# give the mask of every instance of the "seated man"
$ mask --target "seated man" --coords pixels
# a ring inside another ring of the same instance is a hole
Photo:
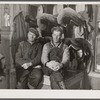
[[[63,30],[59,27],[54,27],[54,29],[53,27],[51,31],[52,33],[52,38],[51,42],[46,43],[43,48],[41,60],[44,66],[43,65],[43,70],[44,74],[50,76],[51,88],[54,89],[66,89],[64,82],[63,76],[63,72],[65,68],[65,66],[66,68],[69,62],[69,58],[70,58],[68,46],[66,45],[62,42],[62,38]]]
[[[19,76],[18,75],[19,80],[18,78],[19,84],[20,82],[19,88],[25,89],[29,87],[29,88],[33,89],[31,88],[35,88],[36,89],[40,82],[41,82],[43,74],[42,75],[41,64],[41,57],[42,45],[38,42],[36,42],[36,40],[39,35],[37,30],[33,28],[30,28],[28,33],[28,37],[27,41],[22,41],[19,46],[18,51],[16,54],[16,59],[15,57],[16,62],[18,66],[16,67],[17,70],[16,70]],[[19,66],[20,67],[18,71],[18,67]]]

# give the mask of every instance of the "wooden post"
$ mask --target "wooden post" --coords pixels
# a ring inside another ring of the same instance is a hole
[[[91,71],[92,73],[95,69],[96,65],[96,55],[95,51],[96,45],[96,40],[97,26],[97,16],[98,10],[97,12],[98,8],[97,10],[97,5],[93,5],[93,21],[94,31],[92,35],[92,39],[93,49],[93,59],[92,57],[93,61],[92,64]]]
[[[9,83],[10,87],[9,85],[10,89],[15,89],[16,87],[16,72],[14,66],[14,62],[12,57],[11,44],[11,40],[13,33],[13,28],[14,30],[13,23],[13,15],[14,17],[13,13],[14,11],[13,10],[13,6],[15,5],[11,4],[10,7],[10,17],[11,15],[10,24],[11,22],[10,29],[10,64],[9,77]]]
[[[13,58],[12,57],[12,52],[11,45],[11,41],[13,33],[14,28],[13,24],[13,20],[15,16],[15,15],[16,14],[20,11],[18,10],[15,12],[17,13],[14,13],[14,7],[15,5],[16,7],[15,11],[16,9],[20,9],[17,7],[21,7],[20,10],[22,10],[24,13],[24,17],[25,17],[27,13],[28,7],[27,6],[29,5],[26,5],[22,4],[24,5],[16,4],[10,4],[10,14],[11,18],[10,23],[11,23],[10,28],[10,65],[9,78],[10,89],[15,89],[16,87],[16,82],[17,84],[16,79],[16,72]]]
[[[96,64],[96,47],[97,45],[96,42],[97,44],[96,40],[96,36],[98,31],[97,18],[98,8],[96,4],[95,6],[95,31],[94,44],[94,69],[93,70],[95,71],[97,65]]]

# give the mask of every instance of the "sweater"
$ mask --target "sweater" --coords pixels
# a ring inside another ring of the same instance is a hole
[[[56,48],[55,44],[54,46],[52,42],[48,42],[50,43],[46,43],[43,48],[41,60],[44,66],[46,63],[46,62],[54,60],[58,62],[65,64],[64,65],[68,63],[70,58],[69,49],[67,45],[61,42]]]

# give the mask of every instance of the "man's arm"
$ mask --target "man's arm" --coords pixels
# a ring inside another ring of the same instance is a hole
[[[18,65],[22,66],[24,63],[27,63],[31,60],[25,59],[24,59],[22,54],[23,50],[23,43],[22,41],[19,45],[18,50],[16,54],[15,61]]]
[[[66,47],[63,54],[62,61],[61,63],[65,65],[69,63],[70,58],[70,54],[69,49],[70,48]]]
[[[45,65],[49,60],[48,56],[49,50],[47,49],[49,49],[47,44],[46,43],[43,47],[41,59],[42,64]]]
[[[43,48],[42,54],[41,61],[43,64],[45,66],[55,71],[57,65],[59,65],[59,63],[55,61],[49,61],[48,54],[50,50],[49,45],[47,44],[45,44]]]
[[[33,66],[39,65],[41,61],[42,48],[42,45],[40,43],[38,46],[37,54],[35,58],[30,61],[31,62]]]

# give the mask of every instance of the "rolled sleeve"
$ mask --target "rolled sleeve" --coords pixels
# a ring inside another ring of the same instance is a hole
[[[29,59],[24,59],[22,54],[23,50],[22,47],[23,49],[23,43],[22,41],[19,45],[18,50],[16,54],[15,62],[19,65],[21,66],[25,63],[27,63],[31,60]]]
[[[42,51],[41,61],[43,65],[47,64],[45,63],[49,61],[48,56],[49,51],[48,44],[45,44]]]
[[[62,61],[63,64],[68,64],[70,59],[70,54],[69,49],[70,48],[66,47],[63,54]]]

